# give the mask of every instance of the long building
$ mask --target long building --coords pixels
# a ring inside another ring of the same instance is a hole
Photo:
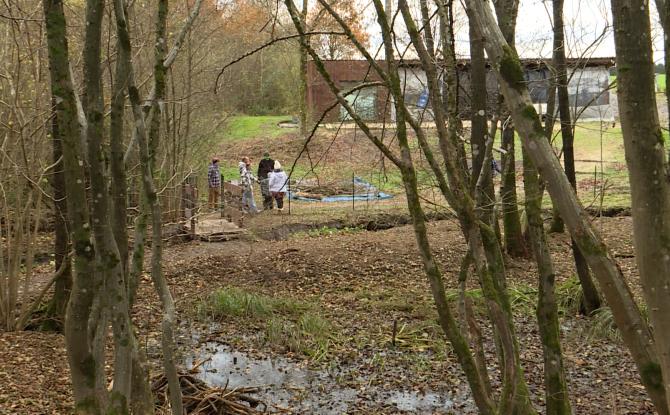
[[[613,121],[616,115],[616,106],[610,96],[610,82],[609,71],[614,65],[614,58],[592,58],[588,59],[568,59],[569,84],[568,89],[574,119],[578,115],[580,121],[592,121],[596,120]],[[382,80],[365,60],[332,60],[323,62],[326,68],[340,90],[347,90],[367,83],[372,84],[348,96],[347,99],[363,119],[374,122],[394,121],[395,115],[388,91],[384,86],[376,85]],[[334,122],[351,120],[344,108],[336,103],[335,97],[317,70],[313,62],[309,62],[308,73],[307,103],[312,119],[318,121],[326,112],[323,122]],[[400,62],[399,69],[406,102],[415,116],[427,121],[432,121],[432,103],[428,99],[425,73],[421,68],[420,62],[413,60]],[[547,61],[536,59],[521,59],[532,100],[540,113],[545,113],[550,88],[552,84],[553,76]],[[463,119],[470,119],[470,61],[462,60],[457,63],[459,84],[458,92],[459,112]],[[498,84],[491,67],[487,68],[488,114],[497,112],[499,99]],[[380,66],[385,67],[385,61],[379,61]]]

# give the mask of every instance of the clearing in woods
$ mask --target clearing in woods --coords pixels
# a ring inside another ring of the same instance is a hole
[[[476,413],[465,379],[450,347],[436,323],[436,315],[405,210],[398,174],[388,164],[382,167],[379,155],[357,131],[345,130],[334,140],[334,131],[320,131],[294,173],[325,181],[358,175],[397,197],[369,204],[292,202],[291,213],[262,212],[245,220],[246,234],[230,242],[173,241],[165,248],[165,271],[179,311],[181,362],[188,367],[201,362],[199,376],[215,384],[238,386],[262,386],[258,398],[266,402],[270,413],[319,414]],[[579,289],[575,281],[568,236],[556,233],[548,237],[557,270],[557,286],[566,369],[576,414],[628,413],[652,413],[651,405],[638,379],[634,365],[606,310],[589,320],[578,316]],[[64,413],[69,410],[71,396],[62,336],[31,332],[0,334],[0,403],[13,402],[13,413]],[[533,260],[508,260],[509,282],[524,367],[534,404],[543,409],[542,354],[535,315],[537,277]],[[625,207],[627,174],[614,163],[623,163],[620,130],[610,127],[602,136],[598,125],[579,126],[576,144],[579,172],[599,167],[602,147],[603,173],[610,173],[611,193],[607,207]],[[221,144],[219,154],[225,167],[231,170],[243,154],[258,158],[266,149],[289,169],[304,143],[295,133],[274,127],[275,119],[258,134],[246,122]],[[450,296],[457,296],[458,272],[465,248],[457,223],[437,207],[430,217],[429,232]],[[160,326],[160,310],[149,277],[142,277],[135,313],[139,333],[151,333],[141,341],[152,364],[160,364],[160,334],[148,329]],[[638,295],[639,289],[631,240],[630,217],[602,217],[595,220]],[[476,281],[469,279],[467,288],[484,331],[490,366],[495,367],[492,342]],[[585,172],[581,177],[580,193],[593,195]],[[50,241],[44,240],[37,251],[50,252]],[[431,182],[423,182],[424,195],[431,195]]]

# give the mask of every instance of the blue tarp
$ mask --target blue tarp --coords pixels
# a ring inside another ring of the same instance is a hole
[[[393,195],[378,191],[376,187],[369,183],[358,177],[354,177],[353,184],[358,189],[364,189],[361,193],[357,193],[354,195],[341,195],[327,196],[320,199],[294,195],[291,191],[287,196],[292,200],[316,202],[343,202],[355,200],[360,201],[381,200],[393,198]]]

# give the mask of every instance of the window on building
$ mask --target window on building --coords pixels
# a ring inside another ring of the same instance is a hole
[[[364,120],[369,121],[377,119],[377,87],[366,87],[355,92],[345,97],[346,100],[354,110],[356,114]],[[352,118],[344,107],[340,105],[340,121],[350,121]],[[344,85],[343,92],[358,85],[355,83],[348,83]]]

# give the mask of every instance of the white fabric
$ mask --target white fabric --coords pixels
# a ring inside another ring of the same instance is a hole
[[[271,192],[287,192],[287,184],[288,178],[287,174],[283,171],[277,172],[271,172],[269,175],[269,188]]]

